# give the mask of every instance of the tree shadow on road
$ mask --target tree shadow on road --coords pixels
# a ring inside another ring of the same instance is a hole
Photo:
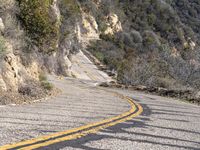
[[[144,110],[142,114],[138,117],[129,121],[113,126],[103,130],[99,133],[95,134],[91,134],[86,136],[79,139],[63,142],[62,142],[52,145],[38,149],[39,150],[45,150],[43,149],[49,150],[56,149],[54,150],[65,148],[67,149],[68,147],[76,149],[91,150],[104,150],[100,148],[96,148],[88,146],[89,145],[93,142],[103,140],[110,140],[108,139],[115,140],[119,140],[123,142],[129,141],[139,143],[157,145],[162,146],[166,146],[169,148],[174,149],[174,148],[178,149],[183,148],[188,149],[199,150],[198,148],[191,146],[185,146],[181,144],[176,144],[180,142],[185,142],[189,143],[193,145],[197,145],[200,144],[200,142],[172,137],[170,137],[162,135],[157,135],[146,133],[145,134],[145,130],[155,129],[153,130],[159,129],[180,132],[184,132],[187,134],[199,134],[200,136],[200,133],[182,129],[162,126],[151,125],[151,119],[150,117],[153,113],[147,105],[143,104],[142,106]],[[166,140],[170,140],[177,141],[176,143],[173,142],[163,143],[156,139]],[[126,136],[117,136],[117,134],[124,135]],[[138,128],[140,132],[136,132]],[[183,123],[187,122],[183,120]],[[132,135],[127,137],[126,135]],[[154,139],[152,140],[148,139],[150,138]],[[148,138],[143,138],[143,137],[147,137]],[[180,121],[182,120],[178,120],[176,121]]]

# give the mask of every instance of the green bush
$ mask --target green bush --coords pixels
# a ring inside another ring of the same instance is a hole
[[[100,30],[103,34],[105,32],[108,26],[107,26],[105,22],[101,21],[98,21],[101,19],[98,20],[97,20],[99,27],[99,32]],[[103,19],[101,17],[102,21]]]
[[[50,15],[50,6],[52,5],[53,1],[54,0],[18,0],[20,10],[19,17],[22,23],[22,24],[29,35],[36,45],[43,51],[48,52],[52,51],[56,49],[57,41],[59,33],[59,28],[56,22],[51,20],[53,20]]]
[[[97,59],[102,62],[104,62],[105,57],[104,54],[98,51],[94,51],[94,54]]]
[[[75,0],[62,0],[61,3],[63,7],[66,7],[63,9],[66,9],[69,15],[72,15],[80,13],[80,6],[79,6],[77,1]]]
[[[49,82],[48,82],[46,74],[42,72],[41,74],[40,72],[39,79],[40,82],[42,87],[47,90],[52,90],[53,89],[53,85]]]
[[[114,41],[115,39],[113,35],[109,34],[100,34],[100,39],[102,39],[106,41]]]
[[[53,89],[53,85],[50,83],[46,81],[42,81],[44,82],[41,82],[42,87],[47,90],[52,90]]]

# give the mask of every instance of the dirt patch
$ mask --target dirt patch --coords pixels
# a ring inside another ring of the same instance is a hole
[[[31,103],[35,101],[36,100],[40,100],[47,97],[55,96],[60,93],[60,90],[53,86],[52,87],[51,89],[47,89],[38,81],[30,80],[26,82],[26,84],[20,86],[18,90],[18,92],[6,92],[0,91],[0,105],[16,104]]]

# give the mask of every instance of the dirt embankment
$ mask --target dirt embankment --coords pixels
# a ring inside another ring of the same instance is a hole
[[[0,91],[0,105],[18,104],[22,104],[33,103],[33,102],[43,100],[49,97],[55,96],[61,92],[60,90],[55,87],[50,83],[46,81],[39,81],[31,80],[33,81],[29,81],[25,82],[28,84],[21,86],[18,90],[18,92],[14,92],[12,91],[8,92]]]

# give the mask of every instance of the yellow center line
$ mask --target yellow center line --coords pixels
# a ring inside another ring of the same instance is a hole
[[[89,134],[96,133],[101,130],[115,125],[126,121],[130,120],[134,117],[138,116],[142,111],[141,110],[136,113],[126,118],[113,122],[97,127],[93,129],[88,130],[78,133],[71,135],[61,138],[60,138],[46,142],[42,143],[27,147],[19,149],[20,150],[25,150],[29,149],[30,150],[42,147],[47,146],[61,142],[65,141],[72,140],[80,138]]]
[[[66,131],[58,132],[54,134],[43,136],[33,139],[28,140],[13,144],[7,145],[0,147],[0,150],[6,150],[19,147],[24,147],[19,150],[29,150],[54,144],[61,142],[76,139],[85,136],[89,134],[98,132],[98,131],[115,125],[126,121],[131,119],[141,114],[143,110],[141,106],[140,105],[133,102],[133,100],[127,97],[125,97],[119,94],[116,94],[119,96],[124,99],[126,99],[129,103],[131,108],[130,110],[119,115],[115,117],[109,118],[99,122],[93,123],[87,125],[72,129]],[[137,110],[139,111],[135,112],[137,108],[139,109]],[[65,137],[59,137],[63,135]],[[69,134],[72,133],[71,135],[66,135]],[[73,133],[76,132],[78,133]]]

